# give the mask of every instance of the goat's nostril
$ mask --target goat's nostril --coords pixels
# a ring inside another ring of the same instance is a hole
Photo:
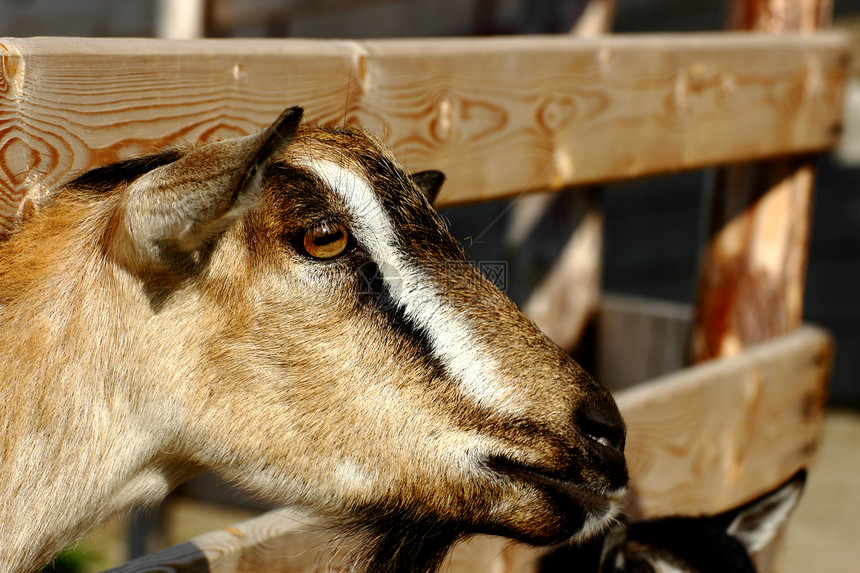
[[[600,394],[581,405],[576,417],[581,443],[594,468],[601,477],[597,480],[608,490],[621,490],[628,484],[628,475],[624,451],[626,439],[626,428],[617,407],[607,392],[602,400]]]
[[[604,446],[609,447],[613,447],[612,441],[608,438],[595,436],[591,434],[586,434],[586,437]]]
[[[626,440],[626,431],[623,421],[616,411],[607,412],[600,409],[593,409],[589,408],[581,412],[578,422],[579,429],[586,438],[605,448],[609,448],[623,454]]]

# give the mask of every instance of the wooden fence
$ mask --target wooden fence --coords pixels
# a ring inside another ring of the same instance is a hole
[[[841,127],[843,86],[848,67],[846,42],[835,33],[793,37],[740,34],[620,37],[581,40],[570,37],[520,37],[497,39],[338,41],[266,40],[195,41],[46,38],[0,40],[3,65],[0,83],[0,218],[12,217],[25,195],[42,185],[53,186],[88,168],[186,140],[207,140],[247,133],[263,126],[287,105],[302,104],[307,116],[323,123],[358,123],[381,135],[410,169],[438,168],[449,174],[442,204],[491,199],[527,191],[615,180],[663,172],[829,149],[837,142]]]
[[[87,168],[185,140],[206,140],[248,133],[267,124],[287,105],[303,105],[307,116],[327,124],[358,123],[382,136],[409,169],[438,168],[449,175],[442,204],[462,203],[700,167],[744,163],[749,174],[760,168],[750,161],[782,157],[803,164],[811,154],[833,148],[841,130],[843,89],[848,69],[847,41],[832,33],[778,36],[730,33],[578,39],[568,37],[363,41],[237,40],[226,41],[96,40],[62,38],[0,39],[0,232],[11,227],[21,205]],[[716,316],[703,303],[693,315],[697,337],[726,358],[683,368],[692,325],[655,305],[609,300],[598,309],[598,371],[611,386],[653,378],[619,393],[618,400],[629,426],[628,456],[635,492],[633,512],[643,516],[721,511],[753,498],[811,462],[823,413],[831,348],[829,336],[817,328],[780,325],[759,339],[736,335],[726,315]],[[318,534],[276,513],[130,563],[119,570],[310,571],[329,560],[309,551],[320,543]],[[768,187],[754,196],[745,195],[714,232],[751,225],[764,238],[737,240],[732,248],[749,264],[778,265],[805,256],[806,236],[787,244],[773,210],[758,226],[744,219],[747,204],[781,205],[786,217],[798,208],[805,217],[809,205],[789,203]],[[454,571],[475,570],[534,571],[535,550],[480,537],[452,555]],[[733,292],[758,301],[758,316],[766,316],[774,301],[756,299],[756,293],[772,292],[753,283],[713,286],[703,279],[702,302]],[[776,289],[779,305],[795,296],[788,288]],[[623,364],[638,360],[643,364],[632,373]],[[719,344],[711,344],[717,319]]]

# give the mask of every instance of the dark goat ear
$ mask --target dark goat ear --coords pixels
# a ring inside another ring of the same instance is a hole
[[[262,174],[272,159],[286,148],[294,138],[303,113],[300,107],[286,109],[271,126],[253,135],[220,141],[193,148],[175,161],[147,172],[133,182],[126,191],[123,207],[126,235],[116,239],[127,243],[113,246],[120,251],[141,259],[158,257],[164,248],[177,253],[188,253],[198,249],[227,228],[256,205],[259,197]]]
[[[740,541],[746,548],[749,553],[755,553],[767,545],[779,531],[797,505],[803,491],[806,479],[806,470],[802,470],[780,487],[748,504],[741,509],[728,527],[727,533]]]
[[[445,175],[441,171],[435,170],[427,170],[414,173],[410,177],[422,192],[431,204],[435,204],[437,198],[445,179]]]

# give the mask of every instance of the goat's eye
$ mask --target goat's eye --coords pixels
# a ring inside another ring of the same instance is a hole
[[[322,259],[330,259],[338,256],[345,252],[350,242],[350,237],[348,229],[343,225],[339,223],[326,221],[317,224],[306,231],[304,235],[302,245],[306,253],[313,258]]]

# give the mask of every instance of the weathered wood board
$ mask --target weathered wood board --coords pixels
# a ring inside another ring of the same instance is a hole
[[[204,534],[190,541],[138,559],[109,570],[109,573],[142,573],[156,571],[167,573],[264,573],[348,573],[353,570],[349,559],[351,548],[342,541],[313,528],[287,511],[274,511],[228,528]],[[513,543],[499,537],[479,536],[457,546],[440,570],[455,573],[497,572],[502,573],[536,573],[536,562],[543,550]]]
[[[716,513],[736,506],[775,487],[812,461],[825,411],[827,385],[833,350],[830,335],[815,327],[804,327],[798,331],[753,347],[735,357],[710,361],[635,386],[617,395],[617,400],[628,426],[628,463],[638,499],[635,514],[647,517],[676,513],[685,514]]]
[[[308,116],[324,123],[360,123],[383,137],[410,169],[439,168],[450,175],[441,202],[461,202],[508,195],[527,190],[603,181],[740,160],[825,149],[836,143],[842,119],[843,84],[847,70],[846,41],[836,34],[769,37],[745,34],[581,38],[543,37],[353,41],[77,39],[69,38],[0,39],[0,232],[9,225],[26,192],[38,197],[40,186],[53,186],[88,168],[185,140],[209,140],[247,133],[266,124],[288,105],[304,105]]]
[[[627,455],[635,497],[631,498],[630,513],[635,516],[648,517],[672,514],[716,513],[742,504],[772,488],[811,463],[822,423],[832,348],[830,336],[816,327],[805,327],[796,332],[748,349],[743,354],[677,371],[618,393],[617,399],[628,426]],[[347,570],[339,561],[346,552],[325,550],[325,535],[276,511],[227,530],[206,534],[186,543],[120,567],[113,572],[160,571],[211,571],[215,573],[254,571],[301,573]],[[447,572],[495,571],[501,573],[534,573],[539,550],[497,538],[479,537],[453,550]],[[614,359],[621,360],[649,343],[640,336],[649,337],[667,321],[666,313],[655,312],[656,327],[633,329],[615,339]],[[646,307],[618,303],[612,312],[619,315],[625,307],[633,313]],[[647,322],[647,315],[625,321]],[[679,322],[673,309],[668,319]]]
[[[634,385],[683,368],[687,363],[687,348],[691,327],[693,309],[685,304],[628,295],[604,294],[596,317],[594,371],[598,380],[614,392],[619,392]]]

